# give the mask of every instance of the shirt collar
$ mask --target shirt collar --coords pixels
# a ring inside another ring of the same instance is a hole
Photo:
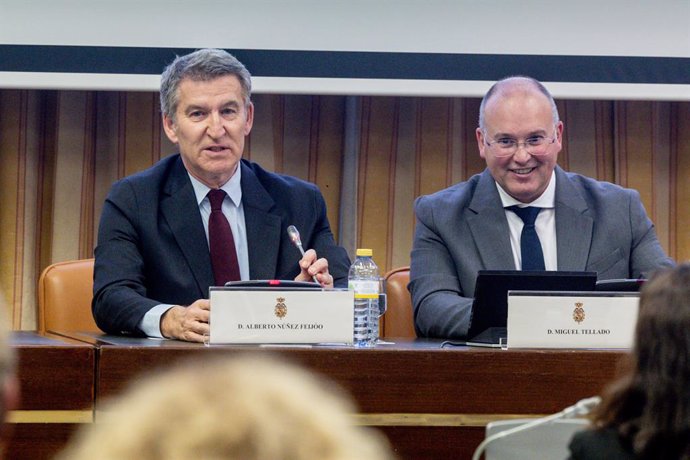
[[[220,188],[225,191],[232,201],[235,206],[239,207],[242,195],[241,184],[241,163],[239,163],[236,171],[226,183],[222,186]],[[211,188],[201,182],[188,173],[188,175],[191,181],[197,202],[199,206],[201,203],[206,197]]]
[[[555,208],[555,198],[556,176],[555,171],[553,171],[548,185],[544,192],[537,199],[530,203],[522,203],[511,196],[496,182],[496,186],[504,208],[515,205],[524,206],[531,206],[543,208]]]

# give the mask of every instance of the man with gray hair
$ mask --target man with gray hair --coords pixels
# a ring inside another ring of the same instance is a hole
[[[93,314],[97,324],[105,332],[202,341],[209,331],[209,287],[234,280],[275,279],[315,280],[326,288],[346,286],[349,261],[346,251],[336,245],[327,219],[325,200],[316,186],[293,177],[271,173],[242,158],[245,141],[253,126],[254,107],[251,101],[251,77],[244,65],[226,51],[214,49],[202,49],[174,60],[163,72],[160,95],[163,127],[168,138],[178,146],[179,153],[163,159],[149,169],[125,178],[114,184],[103,206],[95,255]],[[287,235],[287,227],[294,224],[300,228],[303,245],[309,249],[303,257]]]
[[[557,270],[598,272],[598,279],[639,278],[660,267],[674,264],[664,252],[636,191],[563,171],[556,163],[562,144],[564,127],[551,94],[540,82],[528,77],[509,77],[494,84],[482,100],[476,137],[480,156],[486,161],[487,169],[469,179],[431,195],[419,197],[415,203],[416,227],[411,257],[410,282],[416,331],[419,336],[465,339],[469,330],[476,277],[479,270]]]

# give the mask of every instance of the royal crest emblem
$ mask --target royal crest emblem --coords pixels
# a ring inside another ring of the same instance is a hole
[[[276,317],[283,319],[287,314],[287,307],[285,303],[285,298],[281,297],[276,298],[277,302],[278,303],[276,303],[274,312]]]
[[[585,311],[583,307],[583,303],[581,302],[576,302],[575,304],[575,308],[573,311],[573,320],[579,324],[582,323],[585,319],[586,316]]]

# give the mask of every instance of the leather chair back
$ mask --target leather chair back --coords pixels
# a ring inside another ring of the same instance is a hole
[[[91,304],[93,296],[93,281],[94,259],[83,259],[56,263],[47,267],[40,276],[38,284],[38,331],[91,331],[96,332],[100,331],[96,325],[92,315]]]
[[[383,275],[386,283],[387,305],[387,310],[383,318],[381,337],[415,338],[416,334],[414,328],[412,303],[410,294],[407,288],[409,281],[409,266],[394,269]]]

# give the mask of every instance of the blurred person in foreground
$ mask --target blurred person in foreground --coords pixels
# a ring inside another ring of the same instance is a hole
[[[16,409],[19,403],[19,385],[16,373],[16,354],[10,343],[11,331],[5,305],[0,302],[0,438],[2,441],[2,446],[0,446],[0,457],[4,457],[4,444],[11,434],[6,423],[10,411]]]
[[[542,83],[530,77],[509,77],[494,84],[482,99],[476,132],[479,154],[488,165],[483,172],[439,192],[419,197],[415,203],[416,224],[411,259],[409,288],[413,299],[415,327],[419,337],[466,339],[470,323],[476,279],[479,270],[535,270],[596,271],[599,279],[640,278],[660,267],[673,265],[658,241],[654,226],[646,213],[637,191],[565,171],[556,164],[562,147],[564,124],[560,119],[554,99]],[[531,251],[523,251],[523,243],[535,240],[537,244],[526,244]],[[525,225],[525,213],[532,217]]]
[[[113,185],[103,206],[95,252],[93,314],[98,327],[107,333],[159,337],[201,342],[209,332],[209,286],[224,286],[227,281],[273,279],[315,280],[325,288],[346,287],[349,261],[346,251],[335,243],[327,216],[325,200],[316,185],[288,176],[271,173],[242,157],[254,118],[254,107],[251,101],[251,76],[243,64],[224,50],[203,49],[175,59],[162,73],[160,94],[163,128],[170,141],[177,145],[179,152],[161,160],[150,168],[120,180]],[[303,257],[287,235],[287,227],[294,224],[298,227],[306,252]]]
[[[126,459],[149,460],[306,460],[385,460],[394,458],[384,437],[372,429],[355,425],[353,415],[356,409],[344,392],[332,382],[300,368],[271,358],[247,355],[238,357],[189,362],[135,383],[104,410],[102,420],[81,430],[72,443],[57,459],[64,460],[119,460]]]
[[[629,359],[627,372],[607,389],[602,401],[592,414],[593,429],[580,432],[575,435],[570,445],[572,460],[597,459],[690,459],[690,263],[684,263],[674,268],[664,270],[654,275],[651,280],[644,284],[641,291],[640,308],[633,348]]]

